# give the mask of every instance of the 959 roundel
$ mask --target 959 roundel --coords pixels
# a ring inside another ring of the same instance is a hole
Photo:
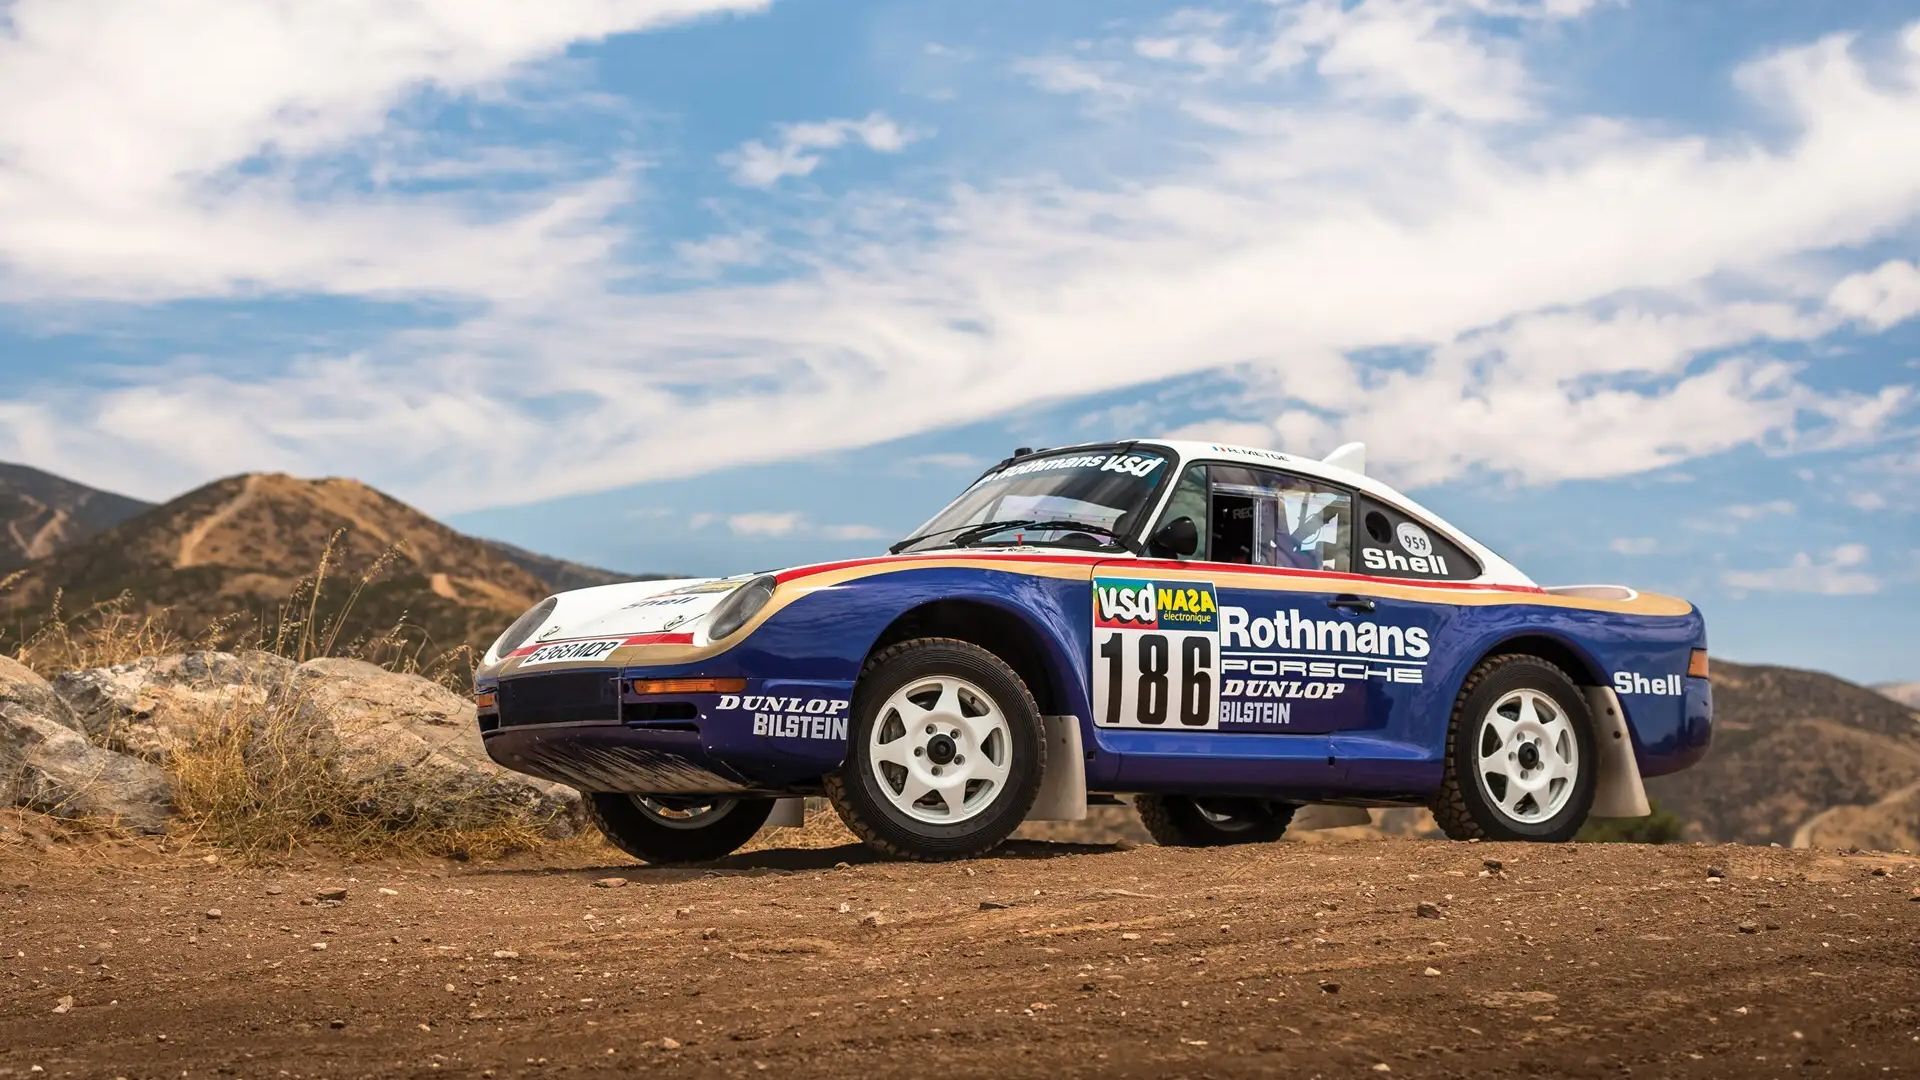
[[[1090,804],[1126,795],[1160,843],[1206,845],[1278,839],[1310,803],[1321,826],[1364,819],[1365,806],[1426,806],[1454,838],[1565,841],[1590,817],[1648,814],[1643,780],[1691,766],[1709,747],[1712,710],[1704,621],[1692,603],[1619,585],[1544,586],[1431,510],[1368,475],[1359,443],[1317,460],[1264,449],[1186,441],[1139,440],[1017,452],[993,466],[902,541],[868,557],[719,578],[637,582],[559,593],[529,610],[501,634],[478,671],[478,720],[488,753],[500,765],[580,789],[597,824],[615,844],[642,860],[674,864],[721,857],[768,824],[798,824],[799,799],[823,795],[864,842],[896,858],[941,859],[984,853],[1025,820],[1082,818]]]

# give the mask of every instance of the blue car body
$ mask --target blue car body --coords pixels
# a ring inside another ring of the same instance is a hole
[[[1552,660],[1618,718],[1597,734],[1630,742],[1631,777],[1613,777],[1637,791],[1639,778],[1680,770],[1703,756],[1711,734],[1711,696],[1707,679],[1691,674],[1694,653],[1706,647],[1703,619],[1686,601],[1620,589],[1547,590],[1518,582],[1414,581],[1389,576],[1015,547],[990,551],[939,550],[796,568],[774,574],[772,598],[740,630],[720,642],[705,641],[695,618],[658,617],[677,604],[696,608],[728,583],[701,583],[649,593],[629,605],[597,601],[590,628],[574,630],[565,618],[507,657],[490,657],[478,680],[484,745],[500,765],[592,791],[789,795],[811,793],[846,759],[856,683],[876,649],[907,634],[968,637],[995,647],[1020,672],[1046,716],[1065,718],[1077,734],[1080,762],[1053,761],[1048,769],[1081,767],[1088,792],[1245,795],[1362,805],[1418,804],[1440,788],[1453,706],[1475,665],[1502,652],[1529,652]]]

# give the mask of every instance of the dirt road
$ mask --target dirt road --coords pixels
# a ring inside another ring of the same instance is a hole
[[[1387,841],[1206,851],[1096,848],[1023,841],[998,858],[935,867],[871,862],[859,848],[759,852],[708,869],[380,867],[241,870],[173,856],[129,864],[77,856],[0,861],[0,1076],[849,1076],[1625,1076],[1920,1076],[1920,860],[1907,856],[1721,847],[1534,846]],[[315,898],[344,887],[339,904]]]

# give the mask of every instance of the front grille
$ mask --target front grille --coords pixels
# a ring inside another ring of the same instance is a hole
[[[617,722],[620,718],[619,684],[616,671],[568,672],[521,677],[502,681],[498,687],[498,703],[501,726],[602,721]]]

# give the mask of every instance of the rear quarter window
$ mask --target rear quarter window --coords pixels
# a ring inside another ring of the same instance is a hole
[[[1475,559],[1441,534],[1388,505],[1363,497],[1360,502],[1360,522],[1356,531],[1356,569],[1363,573],[1414,580],[1470,580],[1480,576],[1482,569]]]

